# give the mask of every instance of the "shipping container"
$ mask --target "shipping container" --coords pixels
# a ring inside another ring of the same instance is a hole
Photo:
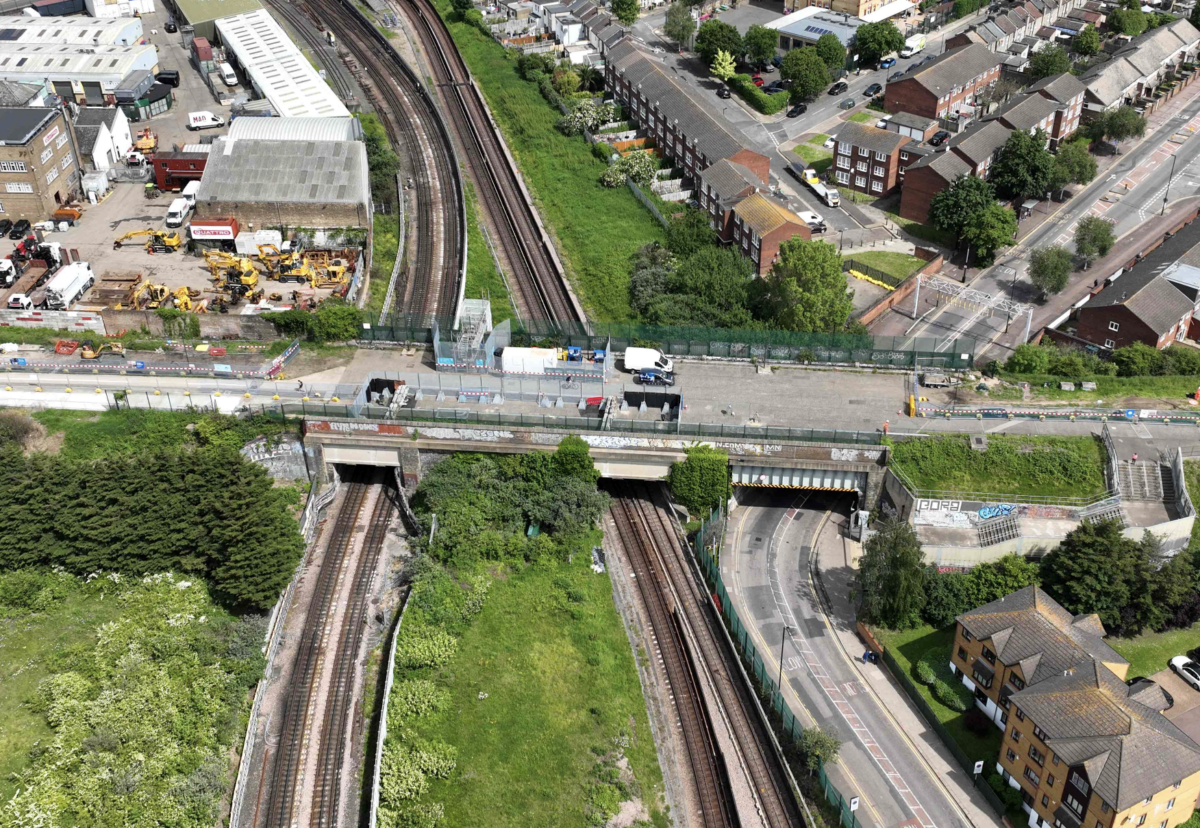
[[[192,42],[192,52],[199,61],[213,61],[212,48],[208,40],[203,37],[195,37]]]

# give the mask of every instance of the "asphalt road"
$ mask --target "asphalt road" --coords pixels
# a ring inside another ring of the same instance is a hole
[[[965,828],[969,823],[890,716],[860,682],[818,601],[810,574],[811,556],[828,505],[844,512],[850,507],[845,498],[826,498],[821,494],[763,489],[747,494],[750,499],[732,514],[722,564],[722,577],[743,621],[754,626],[752,636],[770,673],[779,670],[781,649],[787,701],[806,726],[816,725],[835,732],[843,740],[838,763],[831,771],[834,782],[846,797],[859,796],[863,802],[856,814],[863,825],[882,828],[907,822],[915,828]],[[785,621],[790,627],[785,640]]]
[[[1187,103],[1179,113],[1157,129],[1135,149],[1122,155],[1118,163],[1068,202],[1060,212],[1012,248],[1002,252],[995,265],[977,276],[970,287],[991,295],[1007,293],[1016,301],[1034,305],[1032,331],[1051,321],[1052,312],[1040,312],[1036,293],[1027,272],[1031,250],[1058,244],[1072,250],[1076,223],[1086,215],[1100,216],[1115,223],[1115,233],[1119,238],[1162,210],[1170,179],[1170,201],[1200,193],[1200,138],[1188,128],[1200,129],[1200,97]],[[1025,324],[1013,324],[1007,334],[1003,331],[1007,320],[1005,314],[990,314],[975,305],[943,306],[911,330],[911,336],[949,336],[972,337],[981,342],[979,356],[989,349],[981,346],[989,342],[993,357],[1001,358],[1022,341]],[[1108,273],[1085,271],[1072,275],[1072,285],[1107,277]],[[1128,192],[1114,202],[1100,200],[1120,184],[1129,187]],[[1180,132],[1191,136],[1180,144],[1170,142],[1170,138]]]

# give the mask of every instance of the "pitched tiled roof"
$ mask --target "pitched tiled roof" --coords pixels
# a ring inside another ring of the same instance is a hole
[[[1061,103],[1067,103],[1077,96],[1083,94],[1087,88],[1078,78],[1068,72],[1044,78],[1030,86],[1026,91],[1039,93]]]
[[[909,137],[870,125],[847,121],[836,135],[836,140],[840,143],[847,143],[854,146],[889,155],[902,145],[911,141]]]
[[[759,193],[755,193],[739,201],[733,208],[734,213],[760,236],[764,236],[772,231],[789,223],[801,226],[807,226],[799,217]]]
[[[1046,733],[1045,744],[1069,765],[1082,765],[1097,796],[1120,812],[1200,771],[1200,747],[1158,711],[1157,704],[1147,705],[1139,698],[1143,691],[1131,695],[1122,681],[1096,661],[1087,661],[1013,695],[1013,702]]]
[[[970,166],[955,154],[950,152],[941,152],[934,154],[928,155],[910,165],[907,169],[909,173],[916,169],[927,167],[936,173],[944,180],[949,183],[964,175],[970,175],[972,171]]]
[[[102,124],[111,127],[117,111],[117,107],[85,107],[80,109],[75,120],[76,126],[91,126],[98,127]]]
[[[995,113],[988,116],[988,120],[1003,119],[1015,129],[1027,131],[1037,126],[1045,119],[1051,116],[1063,106],[1058,102],[1042,96],[1034,94],[1022,96],[1010,102]]]
[[[1155,332],[1160,335],[1167,333],[1193,308],[1193,302],[1167,280],[1162,278],[1156,272],[1147,272],[1127,274],[1093,297],[1084,305],[1083,309],[1109,307],[1123,305]]]
[[[100,126],[77,125],[75,130],[78,141],[78,148],[81,156],[89,156],[94,148],[100,132]]]
[[[1096,659],[1106,663],[1129,664],[1097,635],[1098,621],[1090,616],[1073,616],[1037,586],[1030,586],[964,614],[957,619],[971,634],[980,639],[992,638],[997,657],[1006,665],[1021,664],[1026,684],[1032,686],[1077,665]]]
[[[702,171],[701,176],[704,184],[711,186],[721,200],[737,197],[749,187],[757,189],[765,186],[765,182],[761,181],[756,174],[743,165],[722,158]]]
[[[0,81],[0,106],[23,106],[38,95],[42,87],[37,84],[31,84],[9,81]]]
[[[978,165],[992,156],[1007,140],[1012,131],[997,120],[989,120],[975,125],[953,138],[949,143],[950,150],[970,160],[973,164]]]
[[[1000,65],[1000,60],[982,44],[973,44],[947,51],[932,61],[910,68],[902,80],[914,78],[929,91],[939,97],[949,94],[956,85],[960,85]]]
[[[1200,41],[1200,32],[1183,18],[1135,37],[1113,55],[1112,59],[1095,67],[1081,77],[1089,93],[1104,106],[1109,106],[1117,102],[1128,88],[1138,81],[1157,70],[1166,59],[1185,47]]]
[[[627,78],[633,87],[641,87],[641,92],[652,105],[657,105],[658,111],[667,121],[678,121],[680,130],[690,140],[698,140],[698,146],[710,165],[723,158],[729,158],[743,149],[742,144],[725,130],[668,77],[658,65],[648,59],[630,41],[624,41],[608,50],[606,60]]]

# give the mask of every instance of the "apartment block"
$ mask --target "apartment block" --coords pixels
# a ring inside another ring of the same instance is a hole
[[[834,174],[839,185],[876,197],[882,197],[891,193],[899,183],[900,159],[901,148],[913,142],[910,137],[873,126],[847,121],[837,136],[834,161]]]
[[[891,113],[905,112],[930,118],[945,118],[956,113],[961,106],[972,106],[976,95],[999,79],[1001,61],[982,44],[972,44],[947,51],[930,62],[913,65],[901,78],[886,85],[884,96],[885,109]]]

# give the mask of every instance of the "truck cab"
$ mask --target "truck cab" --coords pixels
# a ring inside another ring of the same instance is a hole
[[[19,310],[31,310],[34,304],[28,295],[22,293],[18,293],[10,296],[7,301],[7,308]]]

